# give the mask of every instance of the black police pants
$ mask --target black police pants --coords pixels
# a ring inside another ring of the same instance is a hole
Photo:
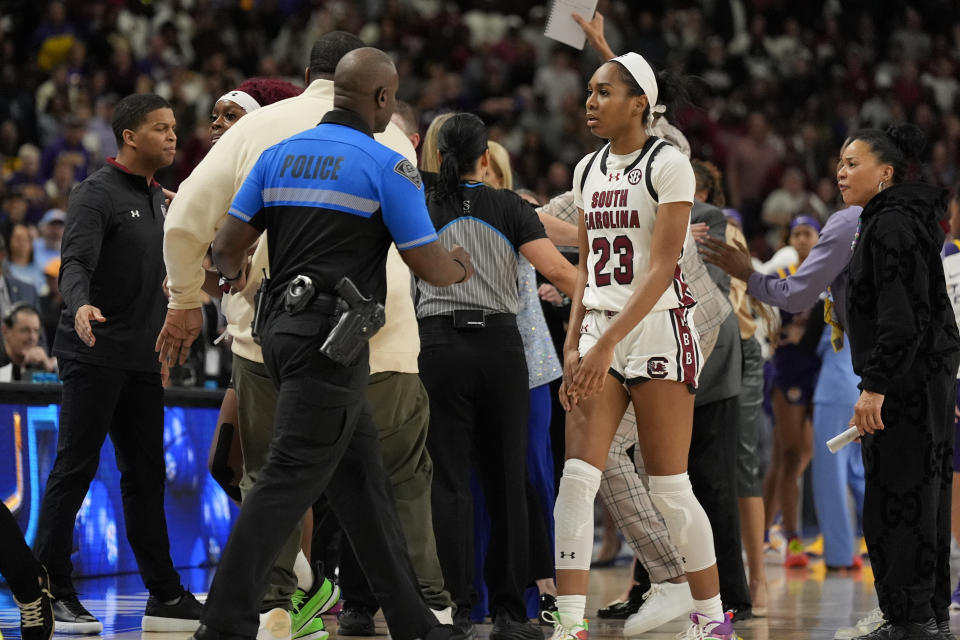
[[[364,350],[357,365],[346,367],[333,362],[317,351],[330,327],[326,317],[307,313],[292,317],[281,311],[270,321],[263,335],[265,364],[279,390],[274,433],[269,456],[256,484],[245,499],[215,576],[201,621],[216,632],[255,637],[259,624],[257,613],[269,572],[287,536],[307,508],[323,493],[334,511],[383,610],[392,638],[407,640],[423,636],[438,623],[421,598],[379,453],[378,436],[365,400],[368,381],[368,352]]]
[[[48,480],[40,513],[35,548],[39,560],[48,568],[53,596],[65,597],[76,593],[71,578],[73,567],[70,559],[75,518],[98,468],[102,446],[108,433],[115,449],[120,482],[126,533],[145,585],[152,595],[164,601],[174,599],[183,593],[180,578],[172,564],[164,505],[165,464],[163,442],[163,390],[159,373],[130,371],[85,363],[70,359],[60,359],[60,375],[63,380],[57,455]]]
[[[518,620],[527,619],[523,593],[529,579],[526,451],[529,396],[526,361],[515,319],[504,323],[477,330],[455,330],[447,317],[427,318],[420,321],[421,350],[419,359],[420,375],[430,397],[430,423],[427,446],[435,467],[431,494],[438,555],[443,569],[445,584],[460,611],[469,611],[473,603],[474,551],[473,514],[470,475],[476,473],[485,495],[491,522],[490,543],[484,571],[488,587],[491,616],[503,612]]]
[[[739,515],[736,471],[739,413],[739,396],[695,406],[691,444],[688,459],[688,471],[694,493],[707,515],[712,529],[720,583],[720,593],[724,608],[749,608],[752,604],[743,564]]]
[[[10,511],[2,501],[0,501],[0,573],[6,581],[16,599],[22,603],[32,602],[41,596],[38,580],[42,568],[25,542],[22,531]]]
[[[951,592],[949,559],[952,467],[954,439],[955,384],[953,369],[934,375],[920,373],[909,377],[913,382],[891,390],[884,398],[881,415],[885,429],[863,438],[862,451],[865,474],[863,527],[874,576],[879,605],[887,620],[895,623],[922,622],[934,617],[939,621],[947,620]]]

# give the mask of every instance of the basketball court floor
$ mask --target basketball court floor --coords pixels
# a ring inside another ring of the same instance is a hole
[[[816,560],[806,569],[786,569],[778,565],[768,564],[770,602],[769,616],[739,623],[737,629],[744,640],[827,640],[833,638],[836,628],[853,624],[876,606],[870,566],[858,571],[827,573],[822,562]],[[147,595],[137,574],[77,581],[82,600],[105,624],[102,640],[187,640],[188,634],[141,633],[139,626]],[[587,602],[591,640],[621,639],[622,621],[609,621],[596,618],[596,610],[618,596],[628,579],[629,569],[625,561],[622,566],[594,570]],[[19,614],[7,590],[0,586],[0,628],[6,640],[19,639]],[[181,573],[186,585],[201,597],[212,576],[211,570],[189,570]],[[641,636],[652,640],[670,640],[687,627],[682,620],[677,620],[656,631]],[[378,638],[385,638],[387,633],[382,617],[378,614]],[[486,640],[490,630],[489,623],[478,627],[480,640]],[[336,619],[329,616],[327,625],[333,639],[336,635]],[[960,630],[960,616],[953,620],[955,631]],[[549,627],[543,627],[545,636],[549,637]]]

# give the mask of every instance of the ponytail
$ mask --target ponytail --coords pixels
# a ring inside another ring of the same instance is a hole
[[[695,76],[679,74],[666,70],[655,73],[658,93],[656,106],[648,104],[642,115],[643,122],[651,124],[662,116],[675,113],[677,109],[692,103],[692,97],[703,83],[702,79]],[[644,91],[626,66],[614,59],[610,61],[618,70],[620,78],[628,87],[628,95],[635,96],[646,95]],[[652,107],[653,118],[648,120],[651,114]]]
[[[657,106],[663,106],[660,110],[654,109],[653,118],[655,120],[667,114],[675,116],[677,110],[693,103],[693,98],[703,83],[702,79],[696,76],[680,74],[667,70],[663,70],[657,73],[657,80],[659,91]]]
[[[439,169],[438,178],[435,187],[436,194],[441,197],[447,197],[457,192],[460,178],[460,165],[457,155],[453,153],[447,153],[443,155]]]
[[[437,199],[445,199],[459,194],[459,184],[463,174],[470,172],[488,147],[487,130],[482,120],[476,114],[460,113],[453,116],[443,124],[438,133],[438,149],[442,157],[438,179],[433,193]]]

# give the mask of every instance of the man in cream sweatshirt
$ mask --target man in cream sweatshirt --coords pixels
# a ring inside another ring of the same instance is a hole
[[[205,278],[202,261],[216,232],[225,219],[233,197],[262,152],[283,139],[315,126],[333,106],[333,72],[341,56],[365,44],[350,33],[332,32],[321,37],[314,46],[305,76],[308,86],[301,95],[259,109],[239,120],[217,143],[181,187],[172,202],[165,224],[164,251],[170,296],[166,320],[156,344],[161,358],[171,363],[184,360],[190,345],[201,331],[201,288]],[[395,503],[424,599],[442,622],[451,623],[452,601],[444,588],[441,568],[437,559],[430,501],[432,466],[425,447],[429,402],[418,375],[419,334],[411,299],[409,273],[394,246],[387,261],[388,291],[386,305],[387,323],[370,342],[370,383],[367,395],[380,438],[382,458],[393,488]],[[250,259],[249,273],[236,293],[225,295],[222,306],[232,338],[234,384],[238,399],[239,430],[244,454],[243,494],[250,491],[269,453],[277,393],[263,363],[260,347],[252,340],[253,298],[268,265],[267,242],[262,238]],[[292,566],[300,545],[300,531],[293,531],[278,559],[261,608],[265,611],[289,599],[297,585]],[[375,138],[416,163],[415,151],[400,128],[393,124]],[[376,605],[363,577],[341,576],[347,607],[353,596],[351,586],[356,584],[356,599],[375,612]]]

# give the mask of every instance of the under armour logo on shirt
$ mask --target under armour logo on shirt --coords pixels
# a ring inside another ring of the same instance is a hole
[[[575,552],[569,552],[569,553],[561,551],[560,554],[561,559],[563,559],[569,556],[570,559],[575,559]]]
[[[129,212],[132,218],[139,218],[140,214],[139,210],[132,210]]]
[[[620,172],[611,172],[608,176],[608,181],[612,182],[620,180],[621,174]]]

